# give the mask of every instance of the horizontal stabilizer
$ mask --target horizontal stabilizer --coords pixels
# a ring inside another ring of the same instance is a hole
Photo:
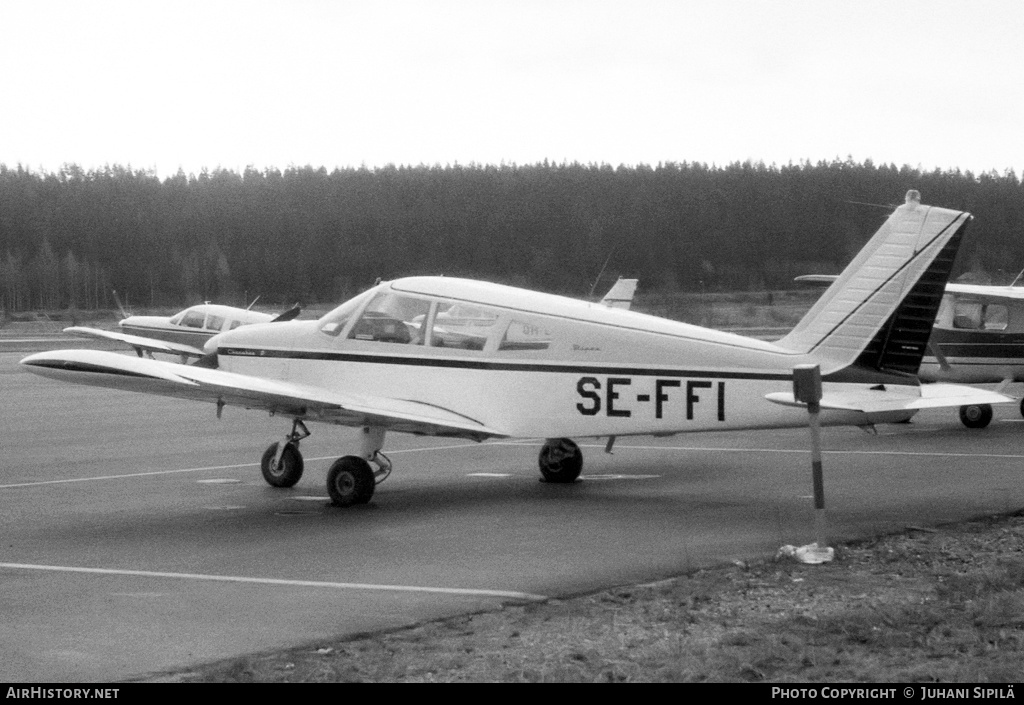
[[[967,386],[947,384],[931,384],[922,386],[894,385],[883,388],[867,388],[837,392],[824,392],[820,404],[822,409],[861,412],[871,414],[904,410],[913,411],[929,408],[941,408],[983,404],[995,404],[1015,402],[1014,398],[998,393]],[[769,401],[785,406],[806,407],[805,403],[796,401],[791,391],[765,395]]]

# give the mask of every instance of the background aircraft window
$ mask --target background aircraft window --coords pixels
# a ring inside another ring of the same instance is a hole
[[[1009,319],[1007,306],[996,304],[989,304],[984,307],[983,314],[983,326],[985,330],[992,330],[1001,331],[1007,328]]]
[[[383,291],[373,299],[351,330],[348,338],[369,341],[419,345],[423,343],[423,323],[427,318],[430,301]]]
[[[233,330],[243,324],[241,323],[243,322],[235,320],[237,321],[231,321],[230,325],[228,329]]]
[[[180,321],[180,325],[193,328],[202,328],[205,320],[205,316],[203,313],[196,311],[190,310],[185,312]]]
[[[1007,306],[997,304],[986,304],[965,301],[956,303],[953,321],[953,327],[959,329],[979,330],[977,329],[1001,331],[1007,328],[1009,319]]]
[[[207,317],[206,324],[206,328],[219,331],[221,330],[224,324],[225,319],[221,316],[212,315],[212,314]]]
[[[513,320],[510,324],[499,346],[498,350],[543,350],[549,348],[551,343],[551,332],[536,324]]]

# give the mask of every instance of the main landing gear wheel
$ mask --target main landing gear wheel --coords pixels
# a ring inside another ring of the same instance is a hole
[[[333,463],[327,474],[327,488],[332,501],[335,506],[345,507],[369,502],[373,494],[376,482],[373,470],[367,461],[357,456],[344,456]]]
[[[1024,417],[1024,398],[1022,398],[1020,404],[1020,412],[1022,417]]]
[[[575,481],[581,473],[583,461],[582,454],[577,444],[568,438],[548,439],[540,451],[538,459],[540,471],[545,482],[558,483],[570,483]]]
[[[984,404],[978,405],[969,405],[961,406],[959,411],[961,423],[969,428],[984,428],[989,424],[993,416],[992,405]]]
[[[292,487],[297,483],[303,474],[304,464],[302,456],[295,443],[290,442],[285,444],[279,459],[277,458],[279,443],[274,443],[269,446],[263,455],[261,462],[261,471],[266,482],[272,486],[282,488]]]

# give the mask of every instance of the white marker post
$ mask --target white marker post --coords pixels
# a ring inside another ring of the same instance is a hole
[[[831,550],[827,548],[827,528],[826,524],[822,469],[819,414],[822,395],[822,384],[819,364],[808,364],[793,367],[793,387],[795,400],[806,404],[809,412],[809,424],[812,448],[812,472],[814,493],[816,546],[819,552],[831,555]]]

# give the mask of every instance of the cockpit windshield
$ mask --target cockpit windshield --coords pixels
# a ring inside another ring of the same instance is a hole
[[[345,302],[319,319],[320,329],[323,333],[334,337],[338,336],[355,313],[361,309],[366,300],[373,295],[377,288],[373,288]]]

